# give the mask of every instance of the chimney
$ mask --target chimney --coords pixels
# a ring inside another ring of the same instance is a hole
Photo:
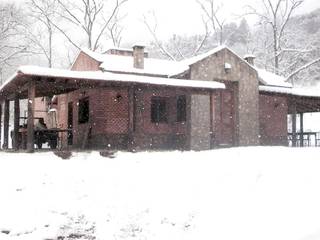
[[[133,48],[133,54],[134,68],[143,69],[144,69],[144,49],[145,47],[141,45],[134,45]]]
[[[244,56],[244,58],[250,65],[254,65],[254,62],[255,56],[251,54],[248,54]]]

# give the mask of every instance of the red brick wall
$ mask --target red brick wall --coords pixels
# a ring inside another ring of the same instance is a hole
[[[136,91],[136,96],[137,100],[136,107],[136,115],[135,144],[143,149],[148,148],[163,149],[182,148],[186,148],[187,126],[186,122],[177,122],[176,119],[177,117],[176,112],[176,96],[185,95],[185,92],[180,90],[155,88],[143,89],[140,91]],[[168,123],[155,123],[151,122],[151,98],[156,96],[165,97],[168,99]]]
[[[287,116],[288,108],[287,101],[286,97],[267,95],[260,94],[259,99],[259,107],[260,129],[261,145],[287,145]]]
[[[99,67],[100,63],[95,60],[94,59],[90,57],[86,54],[82,52],[79,53],[81,54],[79,54],[71,68],[71,70],[78,71],[95,71],[99,70]]]
[[[68,108],[68,103],[73,101],[73,123],[74,147],[81,147],[89,123],[82,124],[78,124],[78,100],[89,96],[90,120],[92,127],[91,136],[88,147],[95,148],[107,147],[114,148],[127,148],[129,119],[129,113],[128,108],[129,104],[128,93],[128,88],[115,88],[79,90],[73,92],[67,95],[61,95],[58,99],[58,112],[59,126],[62,128],[67,128]],[[136,89],[136,107],[134,144],[138,149],[163,148],[175,148],[174,146],[185,149],[187,129],[187,125],[185,122],[179,123],[176,122],[176,96],[186,94],[182,91],[178,91],[171,89]],[[168,98],[168,123],[163,123],[157,124],[151,122],[151,99],[154,95]],[[121,95],[121,100],[117,101],[117,95]],[[65,135],[63,145],[67,143]]]
[[[68,103],[73,102],[73,123],[74,145],[77,147],[81,147],[89,123],[92,127],[91,134],[93,138],[100,136],[107,135],[113,136],[111,135],[127,134],[128,130],[128,93],[126,88],[116,88],[112,89],[96,89],[78,90],[66,95],[59,96],[58,102],[59,110],[59,123],[62,128],[67,128],[68,110]],[[79,99],[89,97],[89,101],[90,119],[88,123],[78,124],[78,105]],[[112,144],[106,142],[106,139],[101,139],[102,144],[105,145]],[[122,97],[120,101],[116,100],[118,95]],[[93,139],[94,143],[98,141],[97,139]],[[89,139],[89,145],[90,143],[91,139]]]

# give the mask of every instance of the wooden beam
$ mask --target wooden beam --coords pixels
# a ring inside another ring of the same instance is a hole
[[[4,105],[4,134],[3,145],[3,149],[7,150],[9,145],[8,146],[9,140],[9,123],[10,111],[9,113],[10,106],[10,102],[9,100],[5,100]]]
[[[0,102],[0,148],[1,150],[1,146],[2,140],[1,138],[2,134],[2,102]]]
[[[129,150],[133,150],[134,148],[134,140],[135,122],[135,91],[134,86],[130,86],[129,88],[128,86],[128,113],[129,117],[128,126],[128,148]]]
[[[300,147],[303,147],[303,142],[304,144],[303,138],[303,134],[304,130],[303,127],[304,129],[303,124],[303,113],[301,113],[299,114],[300,118]]]
[[[34,114],[35,96],[35,83],[31,80],[29,80],[28,95],[28,114],[27,119],[28,117],[27,124],[27,151],[29,152],[33,152],[34,150]]]
[[[293,101],[292,106],[293,111],[292,116],[292,146],[295,147],[296,147],[296,103],[297,102]]]
[[[13,148],[15,151],[19,150],[19,129],[20,111],[20,104],[19,97],[20,96],[16,95],[14,101],[14,123],[13,140]]]
[[[215,146],[215,141],[214,126],[215,122],[214,115],[215,117],[214,108],[214,92],[212,91],[210,95],[210,149],[213,149]]]

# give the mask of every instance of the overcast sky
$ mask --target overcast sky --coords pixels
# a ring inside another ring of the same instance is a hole
[[[200,9],[195,0],[129,0],[127,7],[129,14],[125,22],[126,28],[124,41],[142,41],[150,37],[141,21],[141,16],[149,11],[154,10],[158,19],[159,31],[159,35],[163,38],[171,37],[173,33],[182,34],[202,33],[204,31],[202,23]],[[243,7],[249,4],[253,5],[258,4],[259,0],[223,0],[223,9],[225,18],[229,21],[240,21],[238,15],[244,12]],[[298,13],[302,13],[309,12],[318,8],[320,8],[320,0],[306,0],[297,12]]]
[[[200,34],[204,32],[204,28],[202,22],[200,7],[195,0],[129,0],[126,4],[124,11],[128,14],[123,23],[125,27],[123,34],[123,43],[127,42],[132,43],[136,42],[143,43],[147,43],[151,38],[151,37],[142,21],[142,15],[144,14],[148,15],[148,12],[154,11],[157,17],[158,23],[158,36],[163,39],[169,38],[174,34],[184,34],[191,35],[196,33]],[[233,21],[238,22],[242,18],[238,16],[244,13],[244,5],[258,5],[261,0],[216,0],[224,5],[222,9],[224,18],[229,22]],[[320,8],[320,0],[306,0],[295,13],[305,13]],[[18,3],[22,2],[24,0],[0,0],[0,2],[9,1],[9,2],[14,1]],[[255,21],[252,19],[248,19],[249,23]],[[73,0],[76,2],[81,0]]]

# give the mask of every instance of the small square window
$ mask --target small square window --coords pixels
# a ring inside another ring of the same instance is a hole
[[[78,108],[79,106],[78,113],[78,120],[79,124],[83,123],[87,123],[89,120],[89,98],[86,98],[79,100],[79,104]]]
[[[153,97],[151,100],[151,122],[156,123],[167,123],[167,98],[159,97]]]

